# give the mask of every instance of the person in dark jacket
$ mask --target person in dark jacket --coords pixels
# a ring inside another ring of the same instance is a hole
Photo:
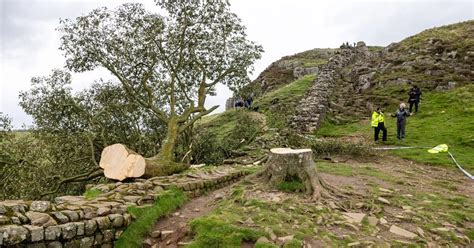
[[[407,106],[403,103],[401,103],[398,110],[397,109],[396,113],[392,114],[392,117],[396,117],[397,134],[397,138],[400,140],[401,138],[404,142],[405,134],[406,118],[410,116],[410,113],[405,109],[406,107]]]
[[[409,97],[408,101],[409,105],[409,111],[411,114],[413,105],[415,106],[415,113],[417,113],[418,109],[419,101],[420,103],[422,93],[420,89],[415,85],[409,92]]]

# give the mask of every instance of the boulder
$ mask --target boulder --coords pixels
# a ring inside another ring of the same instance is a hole
[[[29,211],[25,213],[25,214],[30,221],[32,225],[39,226],[48,226],[57,225],[57,222],[49,215],[45,213]]]
[[[361,223],[363,219],[366,215],[367,214],[361,213],[343,213],[344,216],[343,217],[350,223]]]
[[[33,201],[30,206],[30,211],[42,212],[46,212],[51,210],[51,203],[48,201]]]
[[[44,240],[44,229],[45,228],[31,225],[24,225],[25,228],[29,230],[30,236],[29,241],[34,242],[36,242]]]
[[[7,246],[12,246],[20,243],[24,241],[28,238],[28,231],[25,227],[21,226],[13,225],[7,225],[5,226],[1,226],[0,229],[0,233],[3,238],[2,243]]]
[[[395,225],[392,225],[389,231],[394,234],[407,238],[412,239],[418,237],[417,234],[414,233],[399,227]]]

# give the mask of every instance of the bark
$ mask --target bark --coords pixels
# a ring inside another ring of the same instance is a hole
[[[315,164],[313,161],[311,149],[302,149],[294,150],[290,148],[276,148],[270,150],[270,154],[266,163],[266,167],[261,175],[266,180],[267,180],[270,186],[275,187],[279,184],[285,181],[297,178],[303,182],[305,189],[305,193],[312,195],[316,199],[320,199],[324,191],[322,182],[317,173]]]

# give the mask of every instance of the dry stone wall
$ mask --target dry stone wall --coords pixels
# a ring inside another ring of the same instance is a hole
[[[187,173],[164,177],[156,177],[148,179],[137,179],[131,183],[116,183],[87,186],[92,191],[100,192],[96,198],[88,199],[83,196],[64,196],[55,198],[53,202],[47,201],[32,201],[14,200],[0,201],[0,247],[113,247],[114,241],[118,239],[125,229],[133,220],[132,216],[126,211],[129,205],[145,206],[153,204],[155,199],[162,191],[172,187],[180,188],[191,197],[198,196],[207,191],[217,189],[235,182],[248,173],[238,168],[228,166],[206,171],[202,170],[197,170]]]
[[[298,105],[299,106],[295,114],[292,118],[291,127],[301,133],[310,133],[318,129],[328,110],[329,106],[329,99],[339,77],[340,77],[339,70],[344,67],[359,60],[365,59],[370,56],[370,52],[363,42],[359,42],[356,47],[347,48],[338,50],[334,56],[329,59],[328,63],[322,66],[319,71],[318,75],[313,84]]]

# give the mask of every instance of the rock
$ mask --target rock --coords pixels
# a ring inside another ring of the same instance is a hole
[[[0,215],[5,215],[7,212],[7,210],[5,206],[0,204]]]
[[[57,240],[61,235],[61,228],[58,226],[50,226],[45,228],[45,240]]]
[[[47,247],[50,248],[63,248],[63,246],[61,242],[57,241],[52,241],[54,242],[49,242]]]
[[[94,242],[94,238],[92,237],[85,237],[81,239],[80,240],[80,247],[93,247]]]
[[[97,223],[98,228],[101,230],[105,230],[109,228],[110,228],[111,224],[111,222],[109,218],[107,217],[98,217],[94,219]]]
[[[412,207],[410,206],[402,206],[402,209],[405,210],[412,210]]]
[[[416,234],[399,227],[395,225],[392,225],[389,231],[392,233],[403,237],[412,239],[418,237]]]
[[[15,217],[11,217],[11,223],[18,225],[21,225],[22,223],[20,219],[21,218]],[[7,225],[5,224],[0,224],[1,225]]]
[[[265,231],[269,236],[271,240],[275,241],[277,238],[277,237],[271,228],[267,227],[266,226]]]
[[[378,188],[380,192],[392,194],[390,193],[393,193],[393,191],[388,189],[383,188],[379,187],[381,188]]]
[[[386,199],[382,197],[378,197],[377,200],[378,201],[384,204],[390,205],[390,202]]]
[[[357,48],[366,47],[366,45],[364,41],[358,41],[356,45]]]
[[[149,246],[147,247],[153,247],[155,245],[155,241],[151,239],[145,239],[143,242],[144,245],[147,245],[143,247]]]
[[[41,227],[30,225],[24,225],[25,228],[28,229],[29,233],[30,233],[29,238],[30,236],[29,241],[34,242],[36,242],[44,240],[44,231],[43,227]]]
[[[259,237],[261,238],[257,239],[256,244],[271,244],[271,243],[267,238],[263,236],[264,237]]]
[[[113,240],[115,236],[115,231],[112,229],[108,229],[110,230],[104,230],[102,231],[103,235],[103,241],[105,242],[109,242],[113,241]]]
[[[388,221],[384,218],[382,217],[379,219],[381,224],[383,225],[388,224]]]
[[[419,227],[417,227],[417,232],[419,236],[424,238],[425,237],[425,233],[424,233],[423,229],[422,229]]]
[[[102,207],[101,207],[97,209],[97,214],[100,216],[104,216],[110,214],[111,210],[110,208]]]
[[[161,231],[154,231],[150,233],[150,236],[153,238],[159,238],[161,235]]]
[[[120,214],[112,214],[108,216],[112,223],[112,227],[119,227],[123,226],[124,220],[123,216]]]
[[[77,230],[77,235],[80,236],[84,235],[85,233],[85,223],[81,222],[74,222],[75,226],[76,224]]]
[[[75,222],[79,220],[79,216],[78,212],[71,210],[65,210],[60,212],[65,215],[69,218],[70,221]]]
[[[432,232],[439,233],[448,232],[451,230],[445,227],[440,227],[439,228],[435,228],[431,229]]]
[[[169,237],[174,233],[174,231],[168,230],[163,230],[165,231],[161,231],[161,240],[165,240]]]
[[[457,82],[450,81],[449,83],[448,81],[447,89],[449,90],[453,89],[457,86]]]
[[[357,224],[361,223],[363,219],[366,215],[367,214],[361,213],[343,213],[344,216],[343,217],[350,223],[357,223]]]
[[[32,225],[39,226],[48,226],[57,225],[57,222],[47,214],[45,213],[28,211],[25,214],[30,221]]]
[[[94,220],[89,220],[85,221],[85,235],[90,235],[94,234],[97,228],[97,222]]]
[[[284,244],[285,243],[293,240],[294,239],[294,235],[288,235],[290,236],[278,237],[277,239],[278,241]]]
[[[360,242],[353,242],[346,245],[349,247],[358,246],[362,245],[361,244]]]
[[[58,223],[63,224],[69,222],[69,218],[60,212],[53,212],[51,213],[54,218],[55,218]]]
[[[0,215],[0,225],[5,225],[10,224],[11,220],[9,217],[2,215]]]
[[[51,203],[48,201],[33,201],[30,206],[30,211],[40,212],[44,212],[52,210],[51,209]]]
[[[354,225],[350,223],[344,223],[344,225],[348,227],[354,231],[358,232],[359,230],[359,228]]]
[[[378,218],[371,216],[369,216],[368,219],[369,225],[374,226],[376,226],[378,224],[379,220]]]
[[[135,196],[127,195],[129,196],[124,196],[123,199],[127,202],[137,203],[138,200],[142,198],[139,196]]]
[[[20,243],[26,240],[28,236],[28,231],[25,227],[21,226],[13,225],[7,225],[5,226],[1,226],[0,229],[0,233],[3,238],[2,242],[7,246],[12,246]]]
[[[77,226],[73,223],[67,223],[65,224],[59,225],[60,229],[61,227],[62,238],[65,239],[70,239],[74,238],[77,234]]]

